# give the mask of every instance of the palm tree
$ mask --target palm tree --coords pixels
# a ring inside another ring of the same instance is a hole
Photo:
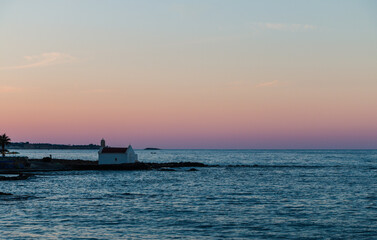
[[[5,148],[5,146],[9,144],[11,140],[5,133],[2,135],[0,135],[0,136],[1,152],[3,157],[5,156],[5,152],[7,151]]]

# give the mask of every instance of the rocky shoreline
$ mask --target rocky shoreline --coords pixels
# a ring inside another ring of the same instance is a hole
[[[25,167],[21,169],[0,169],[0,174],[7,175],[11,175],[17,174],[17,176],[0,176],[0,181],[11,181],[26,180],[40,172],[69,171],[76,171],[99,170],[124,170],[128,171],[137,170],[146,170],[169,171],[176,171],[177,168],[188,168],[184,171],[199,171],[195,168],[206,167],[212,167],[212,166],[197,162],[181,162],[159,163],[147,163],[141,162],[125,164],[111,165],[98,165],[98,161],[78,160],[55,159],[47,158],[42,159],[29,159]],[[0,196],[12,196],[12,193],[8,193],[0,192]]]
[[[28,172],[39,172],[54,171],[91,170],[166,170],[170,169],[179,168],[212,167],[212,166],[197,162],[180,162],[158,163],[149,163],[141,162],[125,164],[109,165],[98,165],[98,161],[78,160],[55,159],[47,158],[42,159],[28,159],[28,166],[22,169],[4,169],[0,170],[0,173],[12,173],[16,174]]]

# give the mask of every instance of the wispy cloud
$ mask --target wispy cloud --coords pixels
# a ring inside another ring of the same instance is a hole
[[[260,87],[272,87],[278,85],[279,81],[278,83],[278,80],[273,80],[275,81],[265,82],[261,83],[255,86],[259,88]]]
[[[260,88],[275,87],[281,85],[282,82],[276,80],[264,82],[258,83],[260,84],[255,84],[255,82],[247,80],[237,80],[239,81],[234,81],[228,82],[228,83],[227,87],[242,88],[248,89],[249,88]]]
[[[68,54],[57,52],[49,52],[47,53],[43,53],[39,55],[29,56],[25,56],[24,58],[28,63],[20,65],[3,67],[0,67],[0,70],[11,70],[24,69],[42,67],[60,64],[71,62],[77,59]]]
[[[108,93],[112,91],[109,89],[104,89],[98,88],[100,89],[89,89],[84,91],[84,92],[91,93]]]
[[[304,24],[293,24],[279,23],[259,22],[257,23],[253,23],[252,26],[254,28],[261,29],[265,29],[281,31],[297,32],[302,31],[307,31],[314,30],[318,29],[318,27],[314,25]]]

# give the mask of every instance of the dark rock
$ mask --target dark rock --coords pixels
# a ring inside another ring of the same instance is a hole
[[[199,171],[195,168],[191,168],[187,171]]]
[[[8,193],[0,192],[0,195],[12,195],[14,194]]]
[[[202,163],[196,162],[179,162],[157,163],[151,163],[141,162],[120,164],[108,165],[99,165],[98,161],[78,160],[57,159],[48,157],[43,159],[28,159],[31,165],[28,169],[23,171],[56,171],[79,170],[142,170],[149,170],[167,168],[189,168],[210,167],[214,167],[218,165],[207,165]]]
[[[44,157],[42,160],[42,162],[51,162],[52,160],[52,158],[50,157]]]
[[[19,173],[19,175],[17,176],[12,177],[0,176],[0,181],[4,181],[19,180],[25,180],[34,175],[32,174]]]

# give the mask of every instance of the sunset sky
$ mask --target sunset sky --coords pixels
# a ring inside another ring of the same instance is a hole
[[[131,144],[136,148],[152,147],[171,148],[264,148],[377,148],[377,1],[348,0],[328,1],[253,1],[249,0],[147,1],[76,1],[8,1],[0,1],[0,133],[6,132],[14,142],[22,141],[73,144],[98,143],[104,137],[109,145],[120,146]]]

